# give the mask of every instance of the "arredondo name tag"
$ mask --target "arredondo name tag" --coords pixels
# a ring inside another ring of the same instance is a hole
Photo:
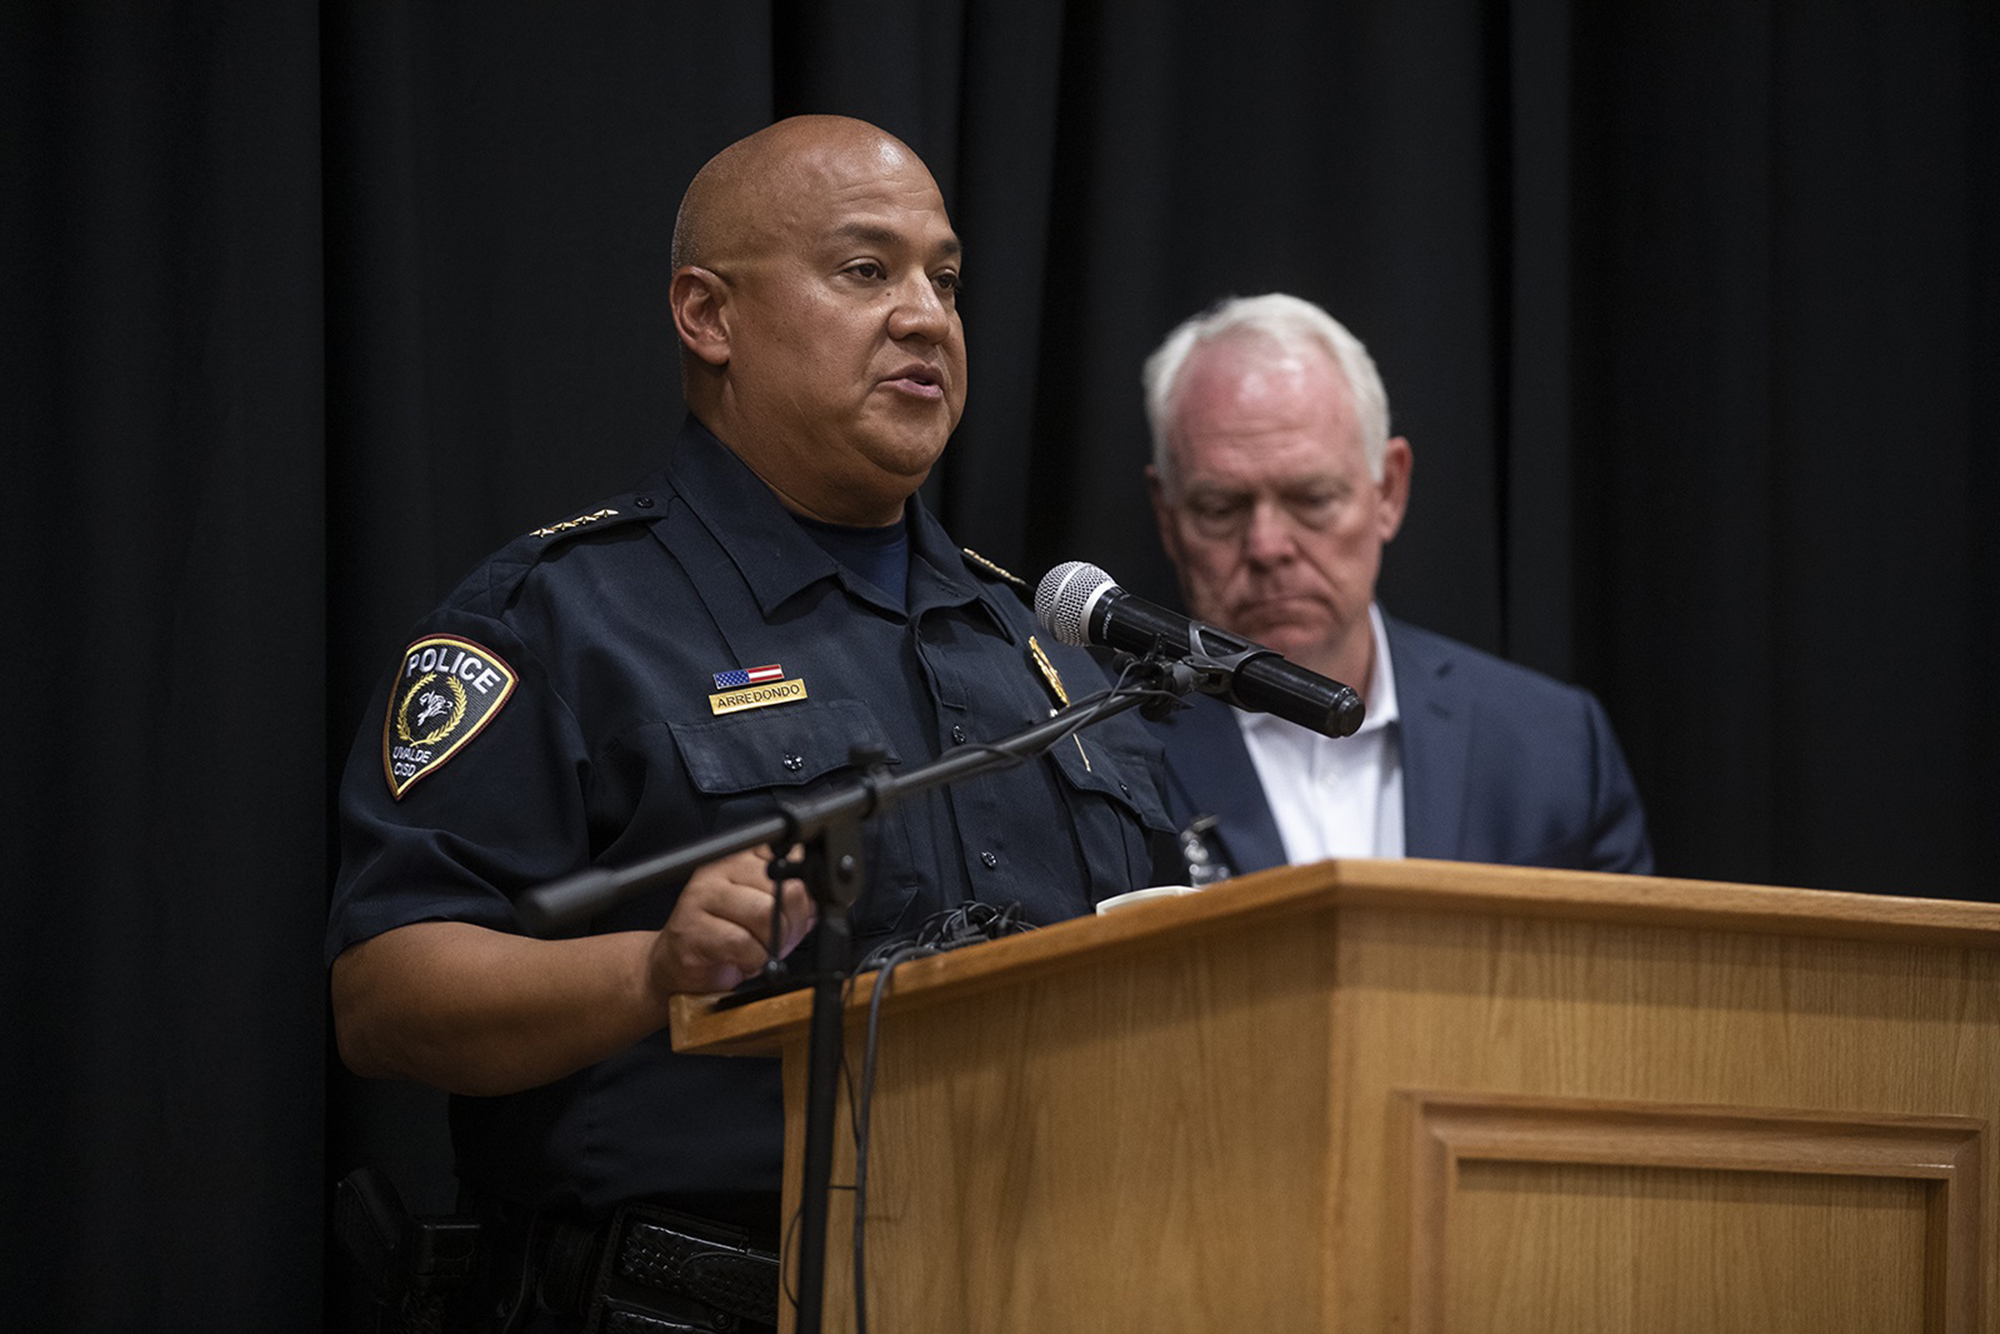
[[[443,765],[495,717],[518,683],[518,675],[501,658],[479,644],[453,636],[433,636],[414,642],[404,653],[385,719],[383,750],[384,771],[393,797],[399,801],[414,783]]]
[[[735,712],[804,700],[808,696],[802,677],[709,694],[712,713],[718,716]]]

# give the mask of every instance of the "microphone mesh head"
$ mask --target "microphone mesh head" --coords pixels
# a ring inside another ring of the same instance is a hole
[[[1059,642],[1075,645],[1089,645],[1087,617],[1093,604],[1104,590],[1117,587],[1111,577],[1099,567],[1086,562],[1070,561],[1051,568],[1038,585],[1035,602],[1036,618]]]

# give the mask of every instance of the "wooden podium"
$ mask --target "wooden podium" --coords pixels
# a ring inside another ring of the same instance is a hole
[[[1400,860],[1288,867],[900,967],[884,1004],[873,1106],[866,1238],[871,1331],[1612,1331],[1971,1331],[2000,1329],[1994,1210],[2000,1117],[2000,906]],[[799,993],[725,1012],[686,997],[673,1018],[681,1050],[785,1055],[789,1215],[796,1207],[809,997]],[[850,1195],[834,1191],[825,1328],[851,1328]],[[858,1072],[869,983],[861,980],[849,1012],[849,1065]],[[834,1181],[853,1182],[852,1141],[843,1122]]]

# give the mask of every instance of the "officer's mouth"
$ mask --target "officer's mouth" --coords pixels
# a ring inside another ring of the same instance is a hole
[[[943,377],[937,369],[925,363],[914,362],[899,368],[883,379],[882,384],[894,392],[925,401],[941,401],[944,395]]]

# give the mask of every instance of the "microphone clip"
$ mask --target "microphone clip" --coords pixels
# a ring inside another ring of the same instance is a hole
[[[1273,651],[1252,644],[1221,655],[1211,654],[1200,640],[1203,629],[1211,629],[1191,622],[1184,645],[1165,635],[1157,636],[1146,654],[1135,659],[1135,679],[1146,688],[1160,693],[1139,708],[1141,715],[1150,721],[1159,721],[1186,705],[1185,696],[1196,691],[1235,702],[1234,685],[1237,673],[1243,665],[1257,658],[1278,656]]]
[[[1128,680],[1148,697],[1139,707],[1139,714],[1148,721],[1160,722],[1186,706],[1184,696],[1198,688],[1197,671],[1191,664],[1176,659],[1160,656],[1155,651],[1137,659],[1126,653],[1118,656],[1131,662],[1126,672]]]

